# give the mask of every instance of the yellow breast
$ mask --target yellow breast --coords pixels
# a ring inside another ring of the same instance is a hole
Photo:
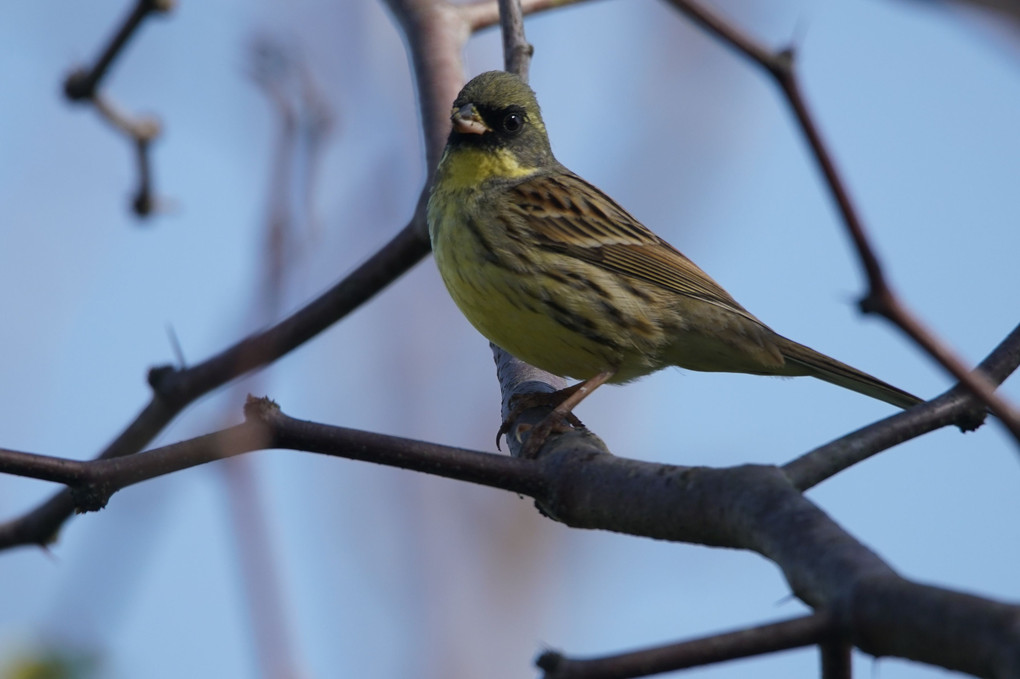
[[[428,219],[435,260],[447,288],[461,311],[482,335],[520,359],[554,374],[584,379],[609,368],[626,367],[615,382],[631,379],[660,367],[649,348],[635,346],[638,333],[621,331],[613,322],[590,311],[604,300],[593,299],[593,290],[616,290],[614,275],[579,260],[536,248],[522,249],[522,244],[506,236],[505,224],[498,219],[498,196],[485,195],[473,178],[506,175],[506,169],[514,167],[507,159],[463,156],[460,149],[456,163],[443,163],[428,208]]]
[[[437,182],[442,181],[442,192],[470,191],[479,187],[485,182],[493,178],[513,179],[533,175],[537,168],[523,166],[511,152],[505,149],[495,149],[487,150],[471,148],[452,149],[447,149],[444,153],[437,170]]]

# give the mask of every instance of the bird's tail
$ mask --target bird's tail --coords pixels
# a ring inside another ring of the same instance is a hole
[[[882,381],[870,375],[786,338],[782,338],[779,348],[792,374],[807,375],[883,401],[901,408],[906,409],[922,402],[918,397]]]

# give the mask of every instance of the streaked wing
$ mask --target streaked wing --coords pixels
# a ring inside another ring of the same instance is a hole
[[[566,254],[627,276],[632,276],[673,292],[720,306],[757,321],[720,286],[684,255],[644,226],[601,191],[573,173],[564,170],[560,173],[534,177],[512,188],[511,203],[522,213],[535,245]]]

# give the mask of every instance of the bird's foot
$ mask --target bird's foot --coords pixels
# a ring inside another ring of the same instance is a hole
[[[500,437],[509,434],[513,422],[525,411],[540,407],[550,407],[554,409],[543,420],[536,425],[521,424],[516,428],[521,432],[529,431],[528,438],[520,454],[521,457],[530,458],[534,457],[550,434],[567,432],[574,428],[584,428],[583,423],[571,412],[562,413],[558,411],[559,407],[577,391],[580,385],[575,385],[553,392],[534,392],[516,395],[510,399],[510,413],[501,424],[496,437],[497,448],[500,447]]]

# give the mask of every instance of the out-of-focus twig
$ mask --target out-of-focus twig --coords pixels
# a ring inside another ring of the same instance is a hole
[[[111,39],[92,68],[78,68],[65,81],[65,93],[72,100],[89,99],[93,97],[100,82],[125,45],[148,16],[155,13],[167,13],[175,7],[175,0],[138,0],[130,13]]]
[[[289,285],[302,269],[300,257],[308,250],[301,245],[312,235],[300,213],[311,216],[313,162],[321,154],[333,116],[322,97],[315,97],[313,115],[308,115],[308,100],[315,85],[301,56],[276,38],[261,36],[252,43],[250,74],[277,114],[277,130],[265,194],[268,198],[262,229],[261,264],[256,267],[258,279],[253,288],[245,327],[260,327],[280,315]],[[236,566],[240,573],[248,608],[253,650],[262,676],[295,679],[303,675],[278,567],[279,554],[265,507],[265,497],[259,486],[253,458],[239,457],[227,460],[220,467],[226,488],[237,547]],[[245,391],[265,391],[265,377],[261,374],[231,385],[224,403],[235,404],[243,400]],[[234,418],[233,407],[226,407],[217,420],[228,421]],[[308,203],[300,210],[298,195]]]
[[[136,157],[138,168],[138,187],[132,200],[132,208],[136,215],[143,217],[150,215],[157,207],[152,188],[152,174],[150,154],[152,142],[160,135],[160,122],[152,116],[133,116],[119,109],[108,96],[100,93],[98,87],[110,68],[129,40],[137,31],[147,16],[166,13],[174,8],[175,0],[138,0],[129,15],[115,33],[93,66],[77,68],[68,75],[64,83],[64,92],[68,99],[77,102],[91,102],[99,114],[117,130],[129,139]]]

